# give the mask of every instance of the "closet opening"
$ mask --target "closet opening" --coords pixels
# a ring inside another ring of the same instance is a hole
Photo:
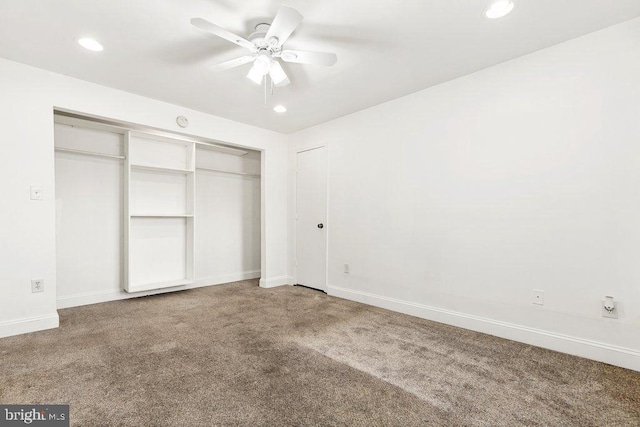
[[[110,124],[55,113],[54,125],[56,197],[57,307],[62,308],[257,278],[261,276],[261,152],[218,145],[174,135]]]

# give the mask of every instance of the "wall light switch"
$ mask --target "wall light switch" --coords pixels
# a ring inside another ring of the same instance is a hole
[[[43,192],[42,187],[38,186],[31,186],[30,189],[30,199],[33,200],[43,200]]]

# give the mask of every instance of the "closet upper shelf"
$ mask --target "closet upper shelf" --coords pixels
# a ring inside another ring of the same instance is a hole
[[[194,173],[194,170],[190,169],[173,168],[171,167],[156,166],[137,164],[131,164],[131,169],[134,170],[150,171],[157,172],[173,173],[180,174],[185,174]]]
[[[133,218],[192,218],[195,216],[192,214],[131,214],[129,215]]]

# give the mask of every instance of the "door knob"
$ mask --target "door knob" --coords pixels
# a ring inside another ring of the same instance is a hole
[[[320,229],[321,229],[325,226],[321,223],[316,226]]]

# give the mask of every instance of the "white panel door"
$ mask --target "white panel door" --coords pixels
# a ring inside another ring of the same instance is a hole
[[[297,284],[322,290],[326,290],[327,226],[326,222],[327,208],[327,161],[326,148],[322,147],[297,153],[296,208],[296,240]]]

